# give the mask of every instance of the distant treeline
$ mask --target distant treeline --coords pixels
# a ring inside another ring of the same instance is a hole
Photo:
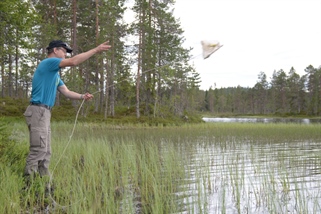
[[[321,116],[321,66],[317,69],[310,65],[305,70],[306,74],[302,76],[298,75],[292,67],[287,75],[283,70],[275,71],[269,83],[266,74],[262,72],[258,75],[258,80],[254,87],[250,88],[239,87],[219,88],[211,88],[205,91],[196,89],[191,93],[189,97],[183,98],[177,97],[177,102],[193,103],[193,107],[189,108],[189,112],[185,111],[183,116],[199,112],[220,115],[276,115],[285,116],[290,115]],[[20,116],[28,103],[28,98],[19,99],[10,97],[0,99],[0,115]],[[59,103],[56,104],[56,108],[60,109],[59,115],[63,116],[67,114],[73,115],[80,102],[71,103],[62,97]],[[115,116],[131,116],[135,115],[135,100],[133,100],[126,106],[122,105],[116,105]],[[86,110],[81,112],[84,115],[94,113],[99,115],[100,113],[94,111],[94,103],[86,103]],[[162,117],[165,118],[176,116],[168,114]],[[117,104],[125,102],[123,100],[117,100]],[[155,117],[159,116],[158,112]]]
[[[259,73],[257,82],[253,88],[233,87],[235,88],[223,88],[219,89],[215,88],[211,88],[205,92],[205,102],[202,110],[220,114],[224,113],[241,114],[250,114],[261,115],[265,114],[288,115],[296,115],[321,116],[321,65],[318,69],[310,65],[305,70],[305,75],[300,76],[292,66],[288,74],[282,70],[274,71],[270,82],[267,81],[267,76],[264,72]]]

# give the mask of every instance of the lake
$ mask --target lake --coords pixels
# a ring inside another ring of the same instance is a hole
[[[320,142],[280,142],[264,144],[242,143],[233,143],[232,141],[230,145],[222,146],[203,144],[199,144],[188,151],[190,159],[189,164],[186,168],[191,175],[188,185],[183,188],[182,194],[191,193],[184,200],[185,205],[194,204],[194,213],[296,213],[320,213],[321,196],[320,151]],[[190,213],[190,208],[186,210],[186,213]]]
[[[278,126],[274,129],[280,129],[280,136],[284,135],[284,139],[277,137],[252,138],[245,133],[241,137],[232,131],[228,137],[199,137],[196,143],[179,148],[188,156],[184,161],[186,173],[190,173],[189,184],[185,184],[180,195],[191,194],[184,198],[184,203],[187,208],[185,213],[191,213],[191,205],[194,205],[192,213],[253,213],[257,214],[274,213],[321,213],[321,139],[302,139],[295,129],[292,138],[287,136],[284,126]],[[245,119],[231,118],[221,118],[213,121],[218,122],[249,122]],[[311,122],[300,120],[304,127]],[[265,126],[272,128],[272,123]],[[252,118],[250,122],[256,122]],[[255,127],[252,132],[256,132]]]
[[[300,123],[304,124],[317,123],[321,123],[321,120],[319,119],[294,118],[209,118],[205,117],[202,119],[206,122],[226,122],[231,123],[235,122],[242,123]]]

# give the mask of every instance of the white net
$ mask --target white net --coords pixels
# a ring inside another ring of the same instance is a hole
[[[210,41],[202,40],[204,41],[201,41],[203,53],[203,58],[205,59],[209,57],[220,48],[223,46],[219,42],[214,40]]]

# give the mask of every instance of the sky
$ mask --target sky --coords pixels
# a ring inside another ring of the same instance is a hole
[[[317,68],[321,65],[321,0],[176,0],[174,14],[180,21],[182,29],[186,32],[182,35],[187,39],[182,46],[193,48],[190,64],[195,67],[201,78],[201,89],[206,90],[210,88],[233,87],[253,87],[258,81],[259,72],[264,72],[269,83],[274,71],[283,70],[287,75],[292,66],[300,76],[305,74],[304,69],[310,65]],[[204,60],[202,56],[201,40],[217,40],[224,46]]]

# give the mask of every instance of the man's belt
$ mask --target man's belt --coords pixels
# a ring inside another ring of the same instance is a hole
[[[30,105],[38,106],[43,107],[49,110],[52,110],[52,107],[49,106],[44,104],[30,102]]]

